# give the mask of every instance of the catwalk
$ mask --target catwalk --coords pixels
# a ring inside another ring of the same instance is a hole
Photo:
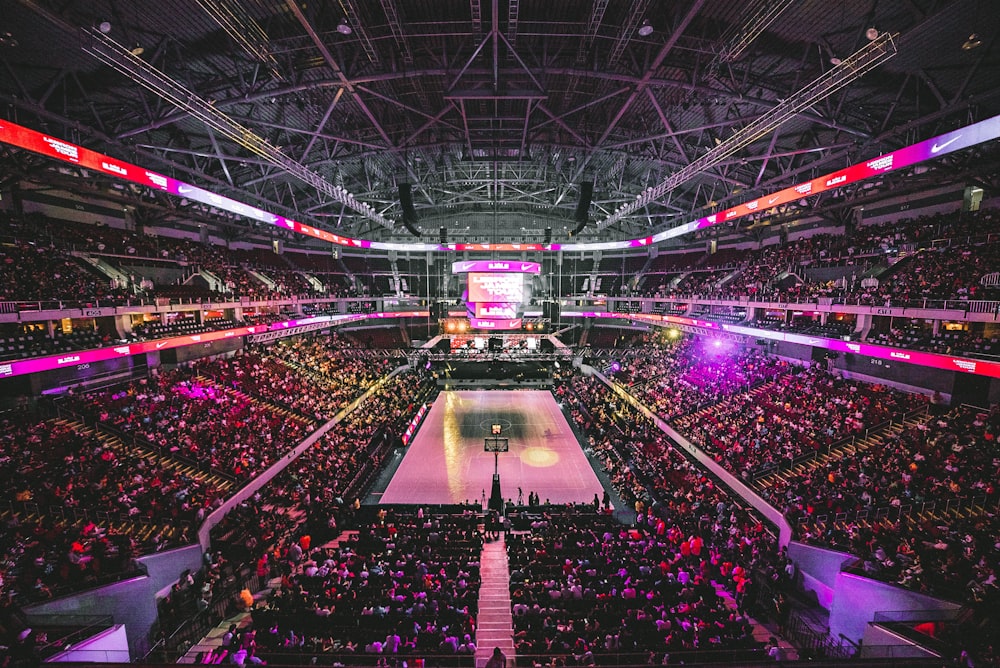
[[[509,438],[509,452],[499,454],[502,497],[517,502],[519,486],[523,491],[523,501],[527,503],[529,491],[535,492],[544,503],[591,502],[595,494],[602,495],[602,487],[552,395],[546,391],[443,391],[433,405],[381,498],[381,503],[444,504],[481,501],[483,494],[489,496],[494,466],[494,454],[484,452],[484,439],[490,436],[491,424],[501,424],[504,437]]]

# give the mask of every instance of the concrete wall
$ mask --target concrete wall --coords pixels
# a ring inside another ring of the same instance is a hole
[[[869,622],[873,620],[876,612],[915,610],[958,610],[961,606],[905,589],[901,587],[873,580],[860,575],[842,572],[837,575],[833,600],[830,610],[830,630],[833,637],[842,634],[855,642],[862,639]]]
[[[179,580],[181,574],[186,570],[196,574],[202,566],[203,549],[198,543],[174,549],[147,555],[141,557],[137,560],[146,567],[151,591],[158,592],[172,585]]]
[[[116,625],[89,638],[50,658],[45,662],[112,663],[129,663],[130,659],[125,627],[121,625]]]
[[[844,563],[856,559],[852,555],[834,550],[804,544],[793,540],[788,547],[788,555],[795,563],[802,577],[802,584],[805,589],[816,593],[819,604],[828,611],[831,607],[834,597],[837,578]]]
[[[157,620],[158,612],[150,578],[146,576],[140,576],[92,590],[26,607],[24,611],[29,615],[100,615],[111,616],[115,624],[124,624],[129,650],[133,657],[144,655],[151,645],[149,634]]]
[[[911,640],[884,627],[877,624],[868,624],[863,639],[863,643],[859,658],[871,659],[878,658],[894,658],[898,659],[915,658],[919,659],[940,658],[939,655],[917,645]]]

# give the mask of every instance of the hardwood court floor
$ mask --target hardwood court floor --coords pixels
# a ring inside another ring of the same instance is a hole
[[[494,469],[494,454],[484,452],[484,439],[490,436],[491,424],[502,424],[503,436],[509,439],[509,452],[499,454],[499,470],[503,497],[517,502],[519,486],[523,491],[523,502],[527,504],[529,491],[535,491],[544,503],[591,502],[595,494],[602,495],[602,487],[551,393],[547,391],[516,391],[470,390],[442,392],[431,408],[381,498],[381,503],[444,504],[481,501],[483,494],[489,497]]]

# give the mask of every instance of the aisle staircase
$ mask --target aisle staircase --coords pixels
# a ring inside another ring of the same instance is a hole
[[[476,668],[482,668],[490,658],[495,647],[499,647],[507,657],[509,666],[514,665],[513,629],[509,585],[510,581],[508,560],[504,535],[498,539],[484,544],[480,562],[481,581],[476,636],[477,649],[475,659]]]

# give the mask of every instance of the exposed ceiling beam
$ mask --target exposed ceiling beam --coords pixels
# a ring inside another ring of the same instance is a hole
[[[287,173],[378,224],[391,228],[395,223],[376,212],[370,204],[360,202],[349,192],[326,181],[322,176],[286,155],[279,149],[244,126],[227,116],[213,105],[149,64],[107,35],[95,28],[82,30],[83,50],[126,77],[181,109],[250,152],[270,162]]]
[[[765,136],[797,113],[841,89],[897,54],[896,39],[898,35],[882,33],[838,65],[808,84],[789,98],[704,154],[684,168],[674,173],[656,186],[648,188],[636,196],[635,200],[622,205],[616,212],[598,223],[596,227],[600,230],[614,224],[655,200],[661,198],[668,192],[731,155]]]

